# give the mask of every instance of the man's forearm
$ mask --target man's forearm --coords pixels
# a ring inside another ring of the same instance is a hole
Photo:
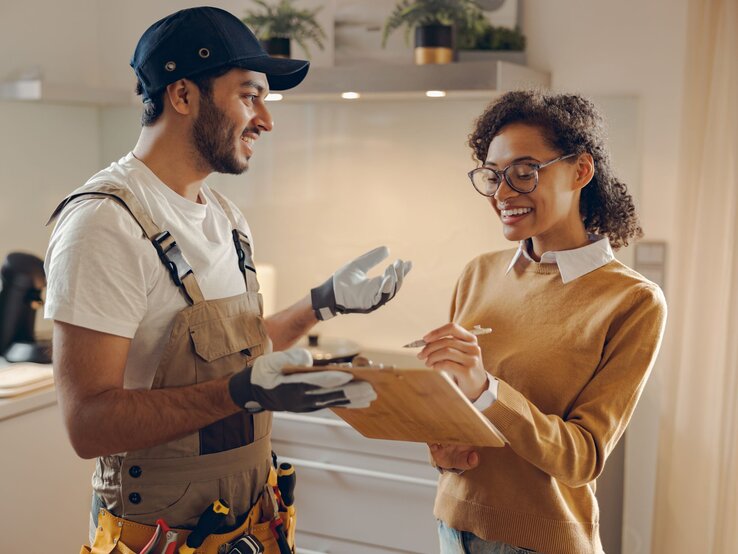
[[[89,458],[141,449],[168,442],[194,432],[239,410],[232,400],[228,391],[228,377],[184,387],[148,390],[111,389],[85,399],[71,416],[73,424],[69,426],[72,443],[79,456]]]
[[[266,319],[265,322],[268,334],[273,343],[273,349],[276,351],[287,349],[308,332],[318,321],[312,308],[310,297],[307,296],[288,308]]]

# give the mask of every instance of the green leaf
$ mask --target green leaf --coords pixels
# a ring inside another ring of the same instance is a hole
[[[316,15],[323,8],[309,9],[300,9],[294,6],[294,0],[281,0],[275,5],[262,0],[250,0],[264,11],[247,10],[242,20],[245,24],[250,27],[260,40],[267,40],[271,38],[288,38],[293,40],[310,55],[306,43],[313,42],[322,50],[324,46],[323,42],[326,38],[326,34],[316,19]]]
[[[484,16],[476,0],[400,0],[385,22],[382,33],[382,47],[386,47],[388,37],[395,31],[404,26],[405,30],[405,42],[409,44],[410,34],[415,27],[435,24],[452,25],[461,30],[469,26],[472,22]]]

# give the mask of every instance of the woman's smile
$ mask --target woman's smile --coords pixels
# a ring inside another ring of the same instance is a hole
[[[512,207],[502,208],[498,207],[498,209],[502,223],[508,225],[513,225],[526,218],[529,214],[533,212],[533,208],[529,207]]]

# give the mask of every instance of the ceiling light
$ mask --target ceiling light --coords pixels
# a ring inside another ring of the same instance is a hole
[[[270,93],[265,97],[265,101],[279,101],[283,99],[283,95],[278,93]]]
[[[360,98],[360,94],[356,92],[343,92],[340,96],[344,99],[356,99]]]
[[[446,92],[441,90],[429,90],[425,93],[427,97],[438,98],[444,97],[446,96]]]

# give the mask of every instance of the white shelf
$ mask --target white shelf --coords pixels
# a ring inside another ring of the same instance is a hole
[[[480,97],[489,98],[491,92],[502,92],[523,87],[549,87],[551,74],[522,65],[499,60],[485,60],[442,64],[416,65],[397,65],[389,64],[325,67],[311,68],[305,80],[296,89],[283,92],[284,100],[333,100],[340,97],[341,92],[358,92],[363,99],[409,99],[424,98],[427,90],[441,90],[446,92],[448,97]]]
[[[32,101],[53,103],[105,106],[124,106],[133,105],[139,101],[133,91],[111,88],[83,86],[71,84],[49,83],[39,79],[21,79],[23,80],[9,81],[0,83],[0,100],[21,101]]]
[[[463,61],[449,64],[413,65],[381,64],[311,68],[305,80],[297,88],[282,92],[284,101],[337,101],[343,92],[358,92],[363,100],[411,100],[426,99],[425,92],[429,90],[445,90],[447,98],[489,98],[490,94],[519,88],[540,87],[547,88],[550,84],[550,74],[522,65],[500,60],[484,60],[480,61]],[[107,87],[95,87],[46,82],[41,79],[31,78],[0,83],[0,100],[29,101],[104,106],[125,106],[140,105],[140,100],[133,91]],[[435,97],[427,101],[439,101]]]

